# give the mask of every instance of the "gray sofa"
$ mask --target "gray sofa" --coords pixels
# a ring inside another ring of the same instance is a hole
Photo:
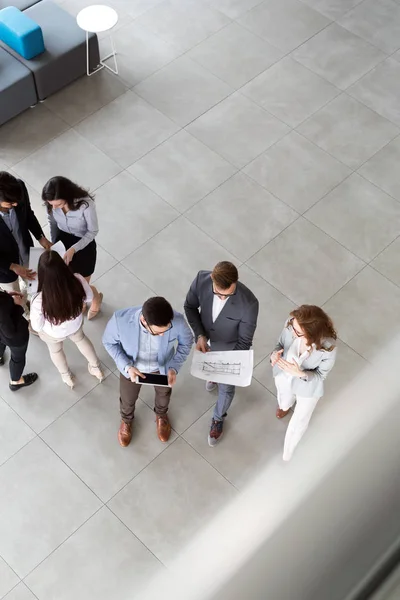
[[[0,51],[2,58],[0,62],[0,125],[20,112],[53,94],[73,81],[86,73],[86,33],[76,24],[76,19],[61,7],[50,0],[43,0],[35,2],[31,0],[13,0],[12,4],[20,8],[25,8],[24,12],[36,22],[42,29],[46,51],[33,59],[27,60],[0,41]],[[96,34],[89,34],[89,56],[91,68],[95,69],[100,61],[98,41]],[[0,0],[0,7],[11,4],[9,0]],[[32,80],[34,85],[35,98],[32,100]]]
[[[18,61],[6,51],[0,48],[0,125],[5,122],[14,117],[31,106],[37,103],[37,97],[34,79],[32,73],[28,68]]]

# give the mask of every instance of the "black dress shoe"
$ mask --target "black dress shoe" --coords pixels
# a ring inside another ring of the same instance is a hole
[[[11,391],[16,391],[20,389],[21,388],[29,386],[35,382],[38,378],[38,377],[37,373],[30,373],[23,376],[24,382],[25,383],[17,384],[9,384],[9,387]]]

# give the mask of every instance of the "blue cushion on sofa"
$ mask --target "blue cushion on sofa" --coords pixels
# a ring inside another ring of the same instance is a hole
[[[0,10],[0,40],[26,59],[31,59],[45,51],[42,31],[39,25],[37,24],[28,16],[15,7],[11,6]]]

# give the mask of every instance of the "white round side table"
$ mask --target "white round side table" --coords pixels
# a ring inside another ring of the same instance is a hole
[[[87,67],[87,75],[90,76],[102,69],[105,68],[118,75],[118,69],[115,48],[111,33],[109,35],[111,43],[112,52],[100,60],[100,66],[91,72],[89,62],[89,33],[98,33],[111,30],[115,26],[118,21],[118,13],[112,8],[105,5],[91,5],[81,10],[77,16],[77,23],[80,28],[86,31],[86,45]],[[113,56],[115,69],[105,64],[105,61]]]

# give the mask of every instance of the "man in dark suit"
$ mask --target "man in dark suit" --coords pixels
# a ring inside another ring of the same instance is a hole
[[[238,270],[232,263],[224,261],[217,264],[212,271],[200,271],[190,287],[184,306],[186,317],[195,334],[196,344],[196,349],[202,352],[223,350],[247,350],[251,348],[257,321],[259,306],[258,300],[250,290],[238,280]],[[218,399],[215,407],[208,439],[209,446],[214,446],[221,438],[223,431],[223,420],[233,400],[236,386],[224,384],[218,384]],[[207,391],[213,391],[217,384],[207,381],[206,386]]]
[[[51,242],[47,240],[39,223],[31,207],[28,193],[24,183],[5,171],[0,171],[0,288],[9,291],[20,291],[19,277],[28,280],[34,279],[35,273],[28,269],[29,255],[29,250],[33,245],[32,234],[39,242],[43,248],[47,249],[51,248]]]

